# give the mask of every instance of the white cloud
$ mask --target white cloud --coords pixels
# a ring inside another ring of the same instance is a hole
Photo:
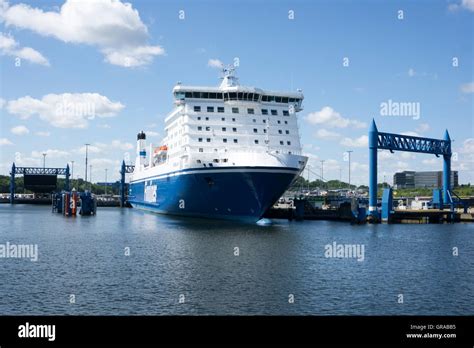
[[[139,46],[135,47],[128,47],[121,49],[112,49],[108,48],[102,50],[105,56],[105,61],[111,64],[120,66],[125,67],[133,67],[150,64],[153,60],[154,56],[159,55],[163,55],[165,52],[163,48],[159,46]]]
[[[453,3],[448,5],[448,9],[451,11],[456,11],[460,9],[465,9],[474,12],[474,0],[463,0],[459,3]]]
[[[464,153],[474,155],[474,138],[469,138],[465,140],[464,141],[462,146],[459,150],[460,153]]]
[[[221,68],[225,65],[218,59],[209,59],[208,62],[208,66],[214,68]]]
[[[466,83],[461,85],[460,88],[461,92],[465,94],[469,94],[474,93],[474,82],[469,82],[471,83]]]
[[[411,67],[408,71],[408,76],[411,77],[415,76],[416,74],[415,70],[412,68]]]
[[[430,125],[426,123],[422,123],[417,127],[416,131],[422,133],[429,131],[431,127],[430,126]]]
[[[410,152],[401,152],[400,155],[401,158],[404,159],[414,159],[416,158],[414,154]]]
[[[318,129],[314,135],[316,138],[323,139],[328,139],[326,140],[332,139],[336,139],[340,137],[341,136],[339,133],[326,130],[327,129]]]
[[[88,121],[98,117],[111,117],[115,115],[125,107],[119,102],[112,102],[108,98],[97,93],[65,93],[63,94],[49,94],[44,96],[40,99],[36,99],[29,96],[22,97],[18,99],[9,101],[7,105],[7,111],[11,114],[16,115],[22,119],[27,119],[33,115],[37,114],[40,119],[48,122],[55,127],[64,128],[84,128],[88,126]]]
[[[422,164],[432,166],[432,165],[436,165],[441,163],[441,160],[439,159],[433,158],[429,158],[431,159],[426,159],[422,160]]]
[[[4,109],[3,108],[6,103],[5,99],[1,98],[0,99],[0,109]]]
[[[115,148],[126,151],[126,150],[130,150],[134,148],[133,144],[125,142],[123,142],[119,140],[113,140],[111,144],[112,147]]]
[[[112,127],[108,124],[100,124],[96,126],[99,128],[105,129],[109,129]]]
[[[364,122],[361,122],[357,120],[353,120],[346,118],[342,117],[340,113],[336,112],[332,107],[326,106],[319,111],[314,112],[310,113],[305,117],[306,121],[312,124],[324,124],[326,127],[343,128],[350,126],[357,128],[363,128],[367,126]]]
[[[34,157],[42,157],[44,152],[45,154],[46,152],[46,157],[50,159],[55,158],[63,158],[69,156],[69,152],[61,150],[53,149],[47,149],[49,150],[39,151],[32,151],[31,156]]]
[[[0,138],[0,146],[13,145],[13,144],[9,139],[5,138]]]
[[[419,137],[421,136],[416,132],[412,131],[404,131],[406,132],[401,132],[400,134],[408,136],[412,136]]]
[[[147,131],[145,132],[147,137],[159,137],[160,135],[160,133],[153,131]]]
[[[363,135],[359,137],[354,139],[347,137],[341,140],[340,144],[344,146],[351,147],[368,147],[368,137],[367,135]]]
[[[134,149],[134,145],[130,143],[118,140],[114,140],[109,144],[96,142],[88,146],[88,152],[89,154],[93,153],[97,154],[99,153],[103,154],[108,153],[112,150],[121,150],[126,151]],[[82,155],[85,154],[86,146],[84,145],[73,151]]]
[[[41,53],[30,47],[21,47],[15,40],[11,35],[7,35],[1,32],[0,33],[0,55],[6,55],[20,58],[32,63],[48,66],[50,65],[49,62]]]
[[[42,36],[55,38],[66,43],[82,44],[95,46],[103,53],[107,62],[116,65],[126,67],[135,67],[150,64],[155,56],[164,55],[164,49],[157,45],[148,45],[149,34],[147,26],[141,20],[138,11],[130,4],[115,0],[101,0],[87,1],[67,0],[58,11],[47,11],[24,4],[17,4],[6,8],[3,12],[3,19],[6,26],[12,26],[22,29],[28,29]]]
[[[11,133],[15,134],[16,135],[25,135],[30,133],[29,129],[26,127],[22,125],[20,125],[15,127],[14,127],[10,129]]]
[[[39,131],[35,133],[38,136],[46,137],[50,136],[50,132],[44,131]]]

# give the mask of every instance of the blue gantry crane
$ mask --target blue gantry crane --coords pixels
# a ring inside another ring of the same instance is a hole
[[[454,211],[453,193],[450,186],[451,170],[451,159],[452,155],[451,144],[451,140],[447,129],[445,132],[444,139],[436,139],[405,135],[381,132],[378,131],[375,121],[373,119],[368,133],[369,143],[369,215],[371,219],[376,221],[380,220],[379,212],[377,209],[377,149],[385,149],[391,152],[398,151],[414,152],[419,153],[432,154],[438,157],[443,156],[443,180],[442,196],[440,195],[438,199],[440,201],[442,197],[444,204],[450,204]],[[391,202],[391,191],[385,194],[387,202]],[[443,204],[442,202],[438,202],[442,208]],[[391,209],[388,203],[386,208]]]

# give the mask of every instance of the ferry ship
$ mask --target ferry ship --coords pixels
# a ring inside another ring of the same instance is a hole
[[[179,81],[173,89],[174,109],[165,119],[165,137],[160,145],[146,144],[146,135],[142,130],[137,136],[137,157],[129,188],[129,201],[133,207],[160,213],[208,218],[241,220],[251,222],[258,221],[268,209],[276,202],[303,170],[307,162],[307,157],[301,155],[301,149],[297,113],[302,110],[303,95],[301,90],[294,92],[275,92],[252,87],[241,86],[235,74],[235,66],[223,68],[222,83],[217,87],[184,86]]]

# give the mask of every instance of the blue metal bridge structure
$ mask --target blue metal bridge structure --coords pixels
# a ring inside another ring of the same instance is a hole
[[[126,188],[125,175],[128,173],[133,173],[135,166],[133,165],[126,165],[124,159],[122,162],[120,173],[121,177],[120,184],[120,205],[121,207],[125,207],[126,203]]]
[[[69,179],[70,175],[69,164],[64,168],[58,168],[24,167],[17,167],[13,162],[12,167],[10,174],[10,203],[13,204],[15,203],[15,191],[16,187],[15,182],[15,176],[18,175],[64,175],[65,179],[64,190],[69,191]]]
[[[377,155],[378,149],[388,150],[393,153],[395,151],[400,151],[420,153],[435,155],[437,157],[443,156],[443,162],[442,199],[444,203],[453,205],[453,193],[450,186],[451,170],[451,159],[452,155],[451,140],[447,129],[443,139],[436,139],[389,133],[379,132],[373,119],[368,133],[369,147],[369,216],[375,220],[379,220],[379,214],[377,208]]]

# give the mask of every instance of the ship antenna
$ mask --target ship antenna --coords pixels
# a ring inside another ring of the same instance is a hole
[[[221,76],[222,81],[220,87],[225,87],[238,86],[239,84],[238,79],[235,75],[235,71],[236,69],[235,65],[228,65],[222,67],[222,78]]]

